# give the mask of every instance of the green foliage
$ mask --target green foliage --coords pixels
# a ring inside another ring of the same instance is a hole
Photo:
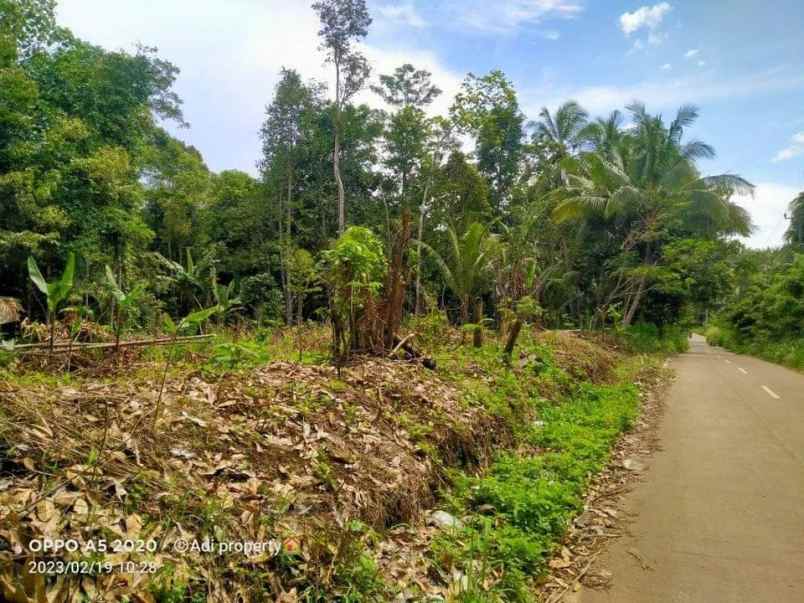
[[[240,296],[242,303],[251,309],[259,320],[278,320],[282,315],[282,294],[272,274],[268,272],[261,272],[244,278],[241,284]]]
[[[35,260],[32,256],[28,258],[28,269],[30,278],[44,296],[45,294],[49,317],[51,317],[57,312],[58,308],[68,297],[73,288],[76,262],[75,259],[75,254],[71,252],[68,256],[66,265],[64,271],[59,279],[51,282],[47,282],[41,273]]]
[[[789,208],[789,216],[790,224],[785,234],[786,240],[793,245],[797,245],[800,249],[804,250],[804,191],[791,201]]]
[[[452,227],[448,229],[450,246],[448,260],[444,259],[430,246],[420,240],[419,245],[430,252],[440,269],[445,282],[459,300],[462,324],[468,324],[470,308],[489,285],[489,280],[494,238],[485,225],[476,222],[469,225],[466,231],[459,236]]]
[[[367,299],[377,294],[380,290],[387,266],[382,244],[373,232],[366,227],[351,226],[341,235],[331,248],[322,252],[322,276],[333,292],[334,303],[339,311],[353,312],[362,308]]]
[[[526,295],[516,302],[514,310],[516,317],[524,321],[531,321],[538,320],[543,314],[543,310],[539,304],[535,300],[532,296]]]
[[[650,323],[638,323],[618,330],[618,334],[629,351],[636,353],[678,353],[685,352],[689,346],[687,329],[674,325],[666,325],[659,327]]]
[[[111,295],[114,300],[114,306],[113,327],[118,341],[122,333],[138,310],[138,305],[141,303],[145,288],[142,283],[136,285],[133,289],[128,292],[124,292],[119,285],[110,267],[107,264],[105,268],[106,283],[111,291]]]
[[[794,252],[780,255],[781,263],[767,262],[763,268],[749,266],[748,276],[743,288],[711,322],[706,331],[707,339],[714,345],[719,345],[739,352],[752,354],[799,369],[804,368],[804,254]]]
[[[478,168],[486,178],[491,191],[492,206],[497,215],[501,214],[506,203],[509,199],[514,183],[518,175],[523,152],[524,125],[525,119],[519,107],[516,93],[510,80],[500,70],[495,70],[482,77],[470,74],[466,77],[450,111],[456,124],[476,137]]]
[[[167,333],[175,337],[181,334],[198,328],[206,321],[214,315],[220,312],[220,307],[216,305],[208,308],[199,310],[192,312],[185,316],[176,324],[168,314],[164,315],[163,320],[163,327]]]
[[[211,287],[213,296],[218,308],[218,312],[224,320],[228,314],[238,309],[242,305],[242,300],[240,296],[235,294],[235,289],[236,283],[233,279],[228,285],[223,285],[218,282],[216,273],[213,269]]]
[[[444,533],[435,541],[433,549],[435,557],[445,571],[456,566],[467,575],[468,587],[459,600],[469,601],[482,600],[531,601],[533,581],[545,572],[547,560],[563,537],[573,516],[582,510],[584,490],[591,475],[600,470],[607,461],[610,448],[620,433],[631,428],[637,415],[638,397],[636,387],[625,380],[619,384],[602,386],[581,383],[563,402],[556,404],[533,397],[533,391],[523,382],[506,393],[526,398],[536,411],[540,420],[521,436],[532,446],[543,451],[537,457],[520,452],[501,452],[489,469],[481,476],[459,473],[454,474],[454,491],[449,499],[451,510],[468,520],[466,526],[456,533]],[[554,371],[548,354],[541,373]]]

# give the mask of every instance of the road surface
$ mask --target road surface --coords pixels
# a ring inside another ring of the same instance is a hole
[[[579,603],[804,603],[804,375],[779,366],[708,346],[700,336],[693,336],[690,351],[671,361],[678,375],[668,394],[666,410],[660,429],[661,450],[648,460],[644,478],[626,498],[623,508],[634,517],[626,535],[613,542],[594,567],[613,572],[611,589],[600,591],[585,589],[567,596],[565,601]]]

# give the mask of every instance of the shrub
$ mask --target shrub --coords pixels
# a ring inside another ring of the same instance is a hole
[[[638,323],[617,331],[619,336],[630,351],[637,353],[679,353],[688,350],[688,334],[686,330],[678,326],[666,325],[659,327],[651,323]]]
[[[242,303],[252,310],[259,322],[280,319],[283,315],[283,299],[281,291],[271,273],[264,272],[246,278],[242,280],[240,296]]]

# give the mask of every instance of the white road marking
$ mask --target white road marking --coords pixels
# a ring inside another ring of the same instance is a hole
[[[749,372],[741,367],[738,367],[738,370],[742,372],[742,373],[747,375],[748,373]]]
[[[765,390],[765,392],[769,394],[772,398],[776,399],[780,399],[780,396],[778,395],[765,385],[760,386]]]

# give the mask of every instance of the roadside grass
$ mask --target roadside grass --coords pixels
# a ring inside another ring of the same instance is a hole
[[[689,346],[688,339],[688,329],[675,325],[666,325],[659,327],[653,324],[643,323],[638,323],[628,327],[617,329],[616,334],[622,340],[629,351],[636,353],[679,353],[687,351]]]
[[[804,339],[799,338],[773,341],[768,338],[745,339],[739,337],[735,331],[724,326],[708,325],[704,332],[707,342],[711,345],[725,348],[736,353],[754,356],[804,372]]]
[[[569,379],[566,370],[556,364],[552,350],[527,337],[519,353],[527,362],[511,372],[498,362],[498,350],[492,344],[478,351],[467,347],[455,352],[457,363],[476,367],[474,376],[461,374],[462,388],[480,398],[493,413],[502,410],[517,423],[518,446],[499,453],[489,467],[479,475],[456,470],[451,473],[452,489],[444,494],[444,507],[463,521],[462,528],[441,533],[432,546],[432,554],[441,575],[451,577],[454,600],[463,602],[534,601],[533,587],[547,569],[550,556],[561,541],[573,517],[582,511],[584,491],[591,477],[605,466],[613,443],[622,432],[631,429],[639,411],[639,391],[634,382],[641,370],[658,366],[656,357],[632,356],[620,362],[607,384]],[[539,393],[547,391],[554,395],[547,397]]]

